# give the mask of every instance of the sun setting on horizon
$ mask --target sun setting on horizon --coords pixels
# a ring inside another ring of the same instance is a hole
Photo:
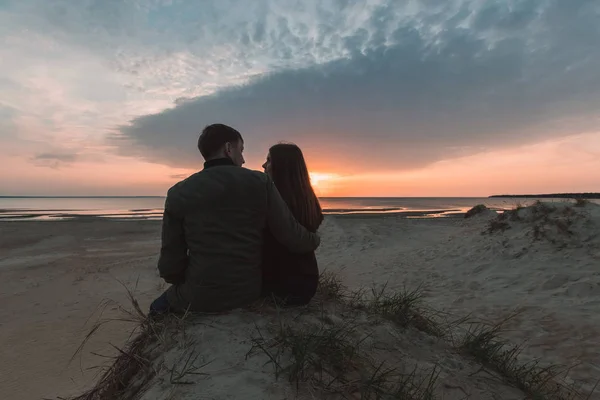
[[[331,185],[332,181],[339,177],[339,175],[331,173],[313,172],[309,172],[311,183],[317,195],[321,196],[328,195],[332,189]]]

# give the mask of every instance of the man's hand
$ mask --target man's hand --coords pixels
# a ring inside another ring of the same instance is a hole
[[[167,283],[175,285],[179,284],[183,284],[185,281],[185,276],[183,275],[166,275],[168,276],[163,276],[164,281]]]
[[[297,221],[291,212],[275,186],[272,180],[268,178],[267,187],[268,204],[267,217],[267,224],[273,235],[279,242],[288,248],[291,252],[300,253],[310,252],[316,250],[320,244],[320,236],[316,233],[310,232]]]

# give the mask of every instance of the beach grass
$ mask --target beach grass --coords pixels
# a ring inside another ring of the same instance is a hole
[[[348,296],[348,293],[346,289],[338,275],[329,271],[325,270],[320,273],[319,278],[318,292],[322,300],[340,300]]]
[[[424,291],[421,286],[414,289],[403,288],[402,290],[392,291],[387,289],[387,283],[377,288],[373,287],[371,290],[371,296],[366,303],[366,309],[370,312],[381,316],[389,320],[402,327],[413,326],[421,331],[436,337],[444,337],[444,331],[440,324],[436,323],[433,318],[433,311],[423,306]]]
[[[583,198],[576,198],[575,201],[575,207],[585,207],[591,203],[590,200]]]
[[[100,328],[106,325],[116,323],[127,323],[134,326],[127,343],[123,348],[112,345],[116,352],[115,356],[99,356],[113,360],[109,366],[99,366],[95,368],[103,371],[94,387],[77,396],[69,398],[72,400],[102,400],[128,398],[134,398],[159,371],[163,366],[170,371],[170,380],[172,384],[186,383],[183,378],[191,374],[196,374],[204,365],[200,366],[196,365],[196,358],[192,359],[193,353],[186,359],[179,360],[169,368],[163,365],[156,367],[153,362],[155,352],[167,349],[177,343],[181,346],[191,347],[193,343],[192,339],[186,336],[186,326],[189,315],[187,312],[180,316],[173,314],[158,318],[150,318],[141,308],[133,290],[118,280],[126,292],[130,307],[125,307],[119,304],[118,308],[122,315],[117,318],[102,318],[102,311],[99,319],[94,323],[71,358],[70,363],[82,352],[88,342]],[[101,311],[115,302],[108,300],[101,303],[100,307]]]
[[[104,370],[94,387],[78,396],[72,398],[72,400],[94,400],[114,398],[119,398],[125,391],[132,392],[137,392],[137,388],[131,386],[131,382],[134,376],[142,376],[146,378],[139,384],[140,388],[155,375],[151,362],[144,356],[145,350],[155,342],[159,336],[155,333],[165,330],[151,324],[153,323],[142,310],[132,291],[125,285],[120,282],[126,291],[132,308],[119,307],[122,317],[118,318],[100,319],[95,322],[71,358],[70,363],[82,352],[86,344],[102,326],[116,322],[124,322],[134,324],[135,327],[126,346],[122,348],[112,345],[118,354],[112,358],[113,362],[109,367],[98,367]],[[104,309],[113,301],[104,301],[99,308]]]
[[[491,369],[502,376],[506,383],[521,390],[533,399],[546,400],[570,400],[591,398],[593,391],[587,396],[582,395],[571,385],[565,383],[561,376],[569,371],[568,367],[556,365],[543,365],[542,360],[521,361],[522,346],[513,344],[501,338],[503,327],[515,314],[495,324],[476,322],[469,316],[448,318],[448,314],[436,312],[423,306],[423,291],[421,287],[410,290],[405,289],[395,292],[387,289],[387,284],[370,290],[371,296],[365,296],[370,292],[363,288],[356,291],[349,291],[333,273],[325,276],[326,287],[330,287],[335,282],[336,293],[344,293],[336,298],[343,300],[351,307],[362,309],[387,319],[402,327],[410,325],[433,336],[455,342],[458,330],[464,332],[456,345],[457,349],[462,351],[481,363],[483,367]],[[538,203],[536,213],[546,215],[552,212],[552,208]]]
[[[430,310],[422,304],[424,295],[421,288],[392,291],[385,285],[372,289],[349,290],[335,273],[321,273],[319,289],[313,304],[298,310],[299,315],[311,314],[318,323],[307,324],[298,318],[284,318],[284,311],[275,305],[277,319],[268,333],[257,326],[246,358],[258,353],[264,354],[271,365],[276,379],[285,378],[298,391],[307,391],[322,398],[399,399],[434,400],[440,369],[436,366],[426,371],[416,366],[394,364],[379,358],[368,343],[369,335],[364,328],[365,321],[358,321],[357,312],[391,322],[399,328],[413,327],[436,338],[450,342],[454,348],[481,364],[481,369],[495,372],[508,384],[523,391],[530,399],[569,400],[592,398],[585,397],[563,381],[561,377],[569,368],[556,366],[543,366],[541,360],[521,362],[522,347],[513,345],[502,338],[503,326],[509,319],[493,324],[474,323],[471,317],[458,318]],[[122,308],[124,317],[95,323],[76,353],[82,352],[85,344],[101,325],[111,322],[124,321],[138,324],[137,333],[123,349],[119,348],[113,362],[103,373],[93,388],[69,400],[135,399],[163,368],[167,371],[171,386],[194,384],[193,376],[206,376],[205,368],[212,362],[199,362],[199,356],[194,350],[194,338],[186,333],[186,326],[193,314],[186,313],[182,316],[169,315],[159,319],[151,319],[142,311],[132,292],[127,288],[131,309]],[[179,358],[170,365],[155,362],[158,353],[166,351],[176,344],[182,348]],[[336,311],[332,315],[330,304]]]
[[[373,357],[372,350],[367,342],[370,336],[364,325],[356,319],[351,317],[340,323],[335,323],[331,319],[321,318],[318,324],[293,323],[294,319],[286,320],[280,317],[272,335],[265,335],[257,326],[256,334],[252,339],[253,345],[247,356],[260,352],[264,353],[273,367],[276,380],[284,376],[295,388],[297,392],[308,391],[315,398],[406,399],[427,400],[435,398],[434,390],[438,375],[437,368],[424,372],[415,367],[408,373],[404,373],[396,366],[392,366],[385,361],[378,361]]]
[[[519,314],[515,313],[497,322],[493,323],[485,322],[469,323],[463,336],[456,346],[460,350],[480,363],[482,369],[487,368],[497,373],[510,385],[523,391],[530,399],[549,400],[563,400],[590,399],[595,389],[586,397],[576,389],[573,384],[567,384],[561,376],[566,374],[570,369],[569,367],[543,363],[541,359],[537,358],[529,361],[522,361],[523,346],[513,344],[502,338],[505,325]]]
[[[515,223],[521,223],[529,226],[531,230],[531,235],[536,242],[544,239],[555,245],[562,247],[567,246],[565,240],[574,236],[573,226],[576,220],[581,217],[581,213],[575,210],[574,207],[584,207],[585,203],[580,204],[579,200],[575,205],[565,205],[561,207],[552,204],[536,201],[532,206],[525,208],[517,208],[506,211],[494,218],[489,220],[487,228],[483,233],[486,234],[491,234],[505,231],[512,228]],[[587,201],[579,199],[582,203]]]

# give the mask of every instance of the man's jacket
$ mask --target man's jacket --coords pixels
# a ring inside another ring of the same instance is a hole
[[[317,235],[308,231],[296,221],[272,181],[266,174],[235,166],[226,158],[207,162],[203,170],[176,184],[168,191],[163,218],[161,251],[158,267],[161,277],[173,285],[166,291],[170,307],[176,311],[218,312],[244,306],[259,298],[261,290],[261,271],[263,238],[267,227],[277,239],[291,251],[299,253],[314,251],[319,245],[320,241]]]

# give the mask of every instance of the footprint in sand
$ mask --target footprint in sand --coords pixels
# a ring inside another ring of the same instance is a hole
[[[600,283],[586,282],[579,282],[573,284],[568,287],[567,292],[568,296],[581,297],[591,297],[600,296]]]
[[[552,290],[557,289],[565,285],[569,282],[569,276],[565,274],[557,274],[555,275],[554,275],[543,283],[542,288],[544,290]]]

